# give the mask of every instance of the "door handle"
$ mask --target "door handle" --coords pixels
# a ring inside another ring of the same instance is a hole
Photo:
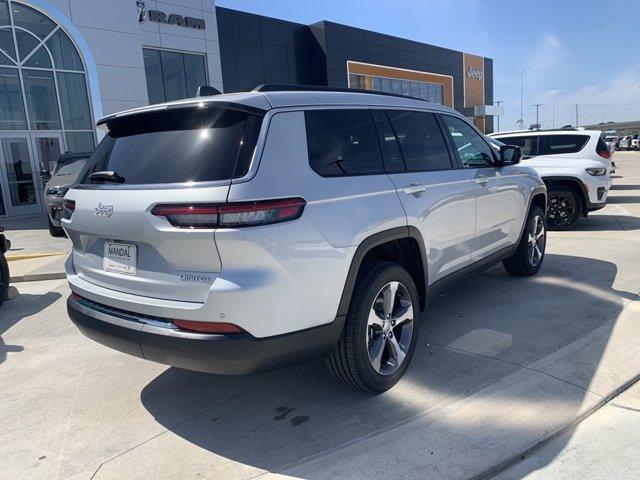
[[[413,183],[408,186],[403,188],[403,192],[408,195],[412,195],[417,197],[426,190],[427,187],[425,185],[414,183]]]

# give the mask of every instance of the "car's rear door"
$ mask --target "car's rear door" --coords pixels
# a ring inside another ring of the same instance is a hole
[[[435,115],[431,112],[415,110],[391,110],[373,109],[379,130],[388,173],[393,182],[406,213],[409,226],[417,227],[425,242],[428,265],[428,283],[432,284],[448,275],[466,269],[470,262],[471,244],[474,238],[476,209],[472,174],[457,167],[453,160],[441,127]]]
[[[262,118],[260,113],[233,108],[212,106],[166,110],[117,119],[109,123],[109,131],[86,166],[77,185],[68,192],[65,198],[67,219],[62,222],[73,244],[72,255],[74,274],[92,284],[119,292],[161,299],[203,303],[221,265],[214,239],[216,217],[201,208],[226,202],[231,181],[245,172],[254,150]],[[101,180],[90,176],[98,171],[105,172]],[[159,205],[163,214],[157,214]]]

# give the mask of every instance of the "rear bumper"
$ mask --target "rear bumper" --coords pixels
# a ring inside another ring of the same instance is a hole
[[[248,374],[271,370],[324,356],[336,345],[342,332],[345,317],[340,317],[327,325],[283,335],[258,339],[247,333],[226,335],[197,333],[184,331],[159,319],[147,318],[94,303],[81,297],[70,296],[67,301],[67,310],[71,319],[85,336],[104,345],[128,354],[160,363],[190,370],[219,374]]]

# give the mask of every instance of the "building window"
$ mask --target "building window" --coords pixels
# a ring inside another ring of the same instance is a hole
[[[46,130],[64,133],[68,151],[89,151],[95,149],[95,138],[84,65],[74,44],[65,32],[50,19],[38,11],[17,1],[0,0],[0,111],[0,130]]]
[[[173,51],[144,48],[143,53],[149,101],[152,104],[181,99],[195,96],[198,87],[207,85],[206,65],[204,55],[182,53]]]
[[[374,76],[357,74],[349,74],[349,87],[365,90],[377,91],[398,94],[419,98],[435,103],[444,104],[444,85],[424,82]]]

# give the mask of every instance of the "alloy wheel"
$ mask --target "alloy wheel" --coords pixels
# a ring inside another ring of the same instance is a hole
[[[561,227],[569,225],[573,220],[575,215],[576,205],[574,199],[567,195],[559,194],[551,194],[549,197],[548,204],[547,221],[550,227]]]
[[[375,371],[382,375],[390,375],[397,371],[404,361],[410,346],[413,334],[414,311],[410,295],[406,287],[401,282],[393,281],[386,284],[377,294],[369,313],[366,332],[366,343],[370,362]]]
[[[544,254],[545,244],[545,231],[544,222],[541,216],[537,215],[532,220],[528,235],[528,258],[531,266],[536,267],[542,260]]]

